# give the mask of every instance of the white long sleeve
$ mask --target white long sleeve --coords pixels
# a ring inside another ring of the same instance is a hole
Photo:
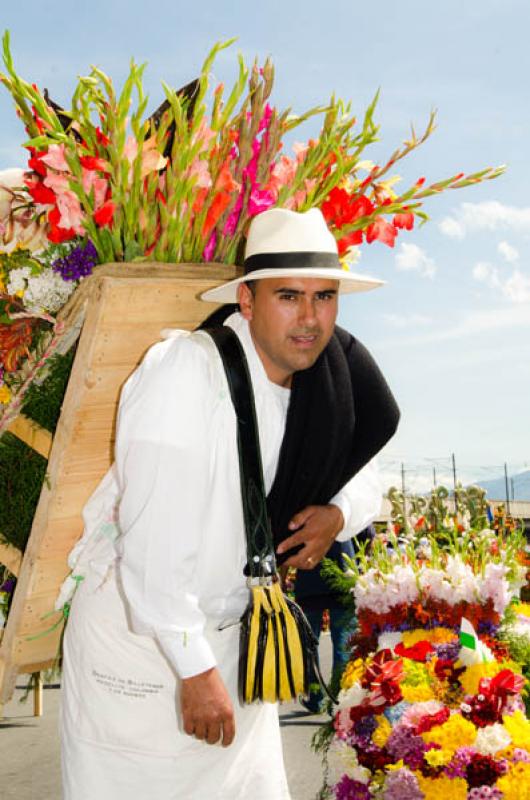
[[[179,675],[185,677],[207,670],[215,664],[215,659],[204,634],[205,616],[199,605],[196,569],[204,528],[204,511],[208,504],[209,480],[208,426],[205,404],[207,400],[207,365],[201,352],[186,335],[154,346],[124,388],[120,404],[116,449],[116,462],[121,494],[119,513],[120,538],[118,544],[121,580],[130,608],[133,628],[136,632],[154,635]]]
[[[364,529],[374,521],[380,513],[382,502],[382,489],[376,460],[374,458],[354,476],[330,502],[341,509],[344,519],[344,526],[341,532],[336,537],[336,541],[346,541]]]

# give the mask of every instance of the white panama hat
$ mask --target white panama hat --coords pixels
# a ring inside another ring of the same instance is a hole
[[[250,225],[246,245],[243,275],[220,286],[202,293],[201,300],[224,303],[237,303],[237,288],[241,283],[251,280],[282,277],[327,278],[340,281],[339,292],[348,293],[367,291],[383,285],[384,281],[367,276],[357,274],[342,268],[339,261],[337,243],[328,228],[321,211],[317,207],[304,212],[296,212],[286,209],[274,208],[257,215]]]

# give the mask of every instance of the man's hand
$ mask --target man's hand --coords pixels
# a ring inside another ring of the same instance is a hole
[[[280,544],[277,550],[278,554],[283,553],[298,545],[303,545],[302,549],[296,554],[285,561],[283,566],[291,566],[300,569],[312,569],[320,562],[327,552],[344,525],[344,519],[341,511],[336,505],[326,505],[324,506],[309,506],[296,514],[289,523],[289,529],[296,532]]]
[[[233,742],[235,735],[235,723],[232,702],[216,667],[181,681],[181,708],[183,720],[183,726],[186,733],[214,745],[222,738],[222,744],[225,748]]]

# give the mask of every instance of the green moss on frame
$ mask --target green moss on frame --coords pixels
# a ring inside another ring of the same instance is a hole
[[[26,395],[22,410],[25,415],[50,432],[54,433],[57,425],[76,350],[74,345],[67,354],[52,357],[50,365],[50,371],[41,385],[34,383],[30,386]]]
[[[34,515],[46,473],[47,460],[12,434],[5,433],[0,440],[0,531],[1,539],[24,551],[30,533]]]

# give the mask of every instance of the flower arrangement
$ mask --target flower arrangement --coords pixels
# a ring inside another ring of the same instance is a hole
[[[399,176],[392,172],[399,162],[430,138],[436,124],[432,114],[422,135],[414,133],[380,165],[367,160],[365,150],[378,139],[379,129],[374,120],[377,96],[366,110],[359,126],[348,104],[337,98],[296,116],[271,104],[274,70],[270,60],[248,67],[240,56],[237,80],[226,94],[224,85],[211,86],[211,70],[216,56],[232,42],[217,43],[206,58],[198,79],[176,91],[163,82],[165,101],[150,115],[142,81],[145,67],[133,63],[121,92],[117,92],[111,79],[98,67],[79,79],[68,108],[60,106],[33,82],[26,81],[16,72],[7,30],[3,38],[4,73],[0,73],[0,81],[11,95],[27,134],[28,170],[0,173],[0,240],[9,252],[0,253],[0,437],[22,408],[23,395],[33,380],[42,380],[48,361],[61,345],[61,310],[97,264],[120,261],[204,262],[239,263],[250,218],[275,205],[300,211],[319,206],[336,238],[345,266],[357,258],[359,244],[380,241],[392,247],[397,235],[426,220],[423,201],[447,189],[457,189],[497,177],[504,168],[489,168],[467,175],[460,173],[428,185],[422,177],[398,193]],[[294,144],[291,155],[284,151],[284,137],[306,120],[321,116],[322,122],[318,137]]]
[[[350,642],[352,654],[341,679],[341,688],[328,732],[325,783],[320,797],[332,800],[380,798],[390,800],[510,798],[530,796],[530,725],[525,712],[526,679],[530,649],[512,648],[504,627],[525,576],[523,560],[524,540],[519,528],[493,530],[469,524],[484,519],[484,496],[473,489],[468,497],[461,489],[458,510],[448,508],[448,492],[436,490],[430,498],[413,498],[408,515],[394,490],[395,516],[387,531],[377,537],[369,553],[361,547],[355,559],[347,559],[348,573],[333,577],[356,598],[357,630]],[[421,521],[416,513],[419,501],[439,510],[439,517]],[[525,606],[518,605],[518,613],[524,615]]]

